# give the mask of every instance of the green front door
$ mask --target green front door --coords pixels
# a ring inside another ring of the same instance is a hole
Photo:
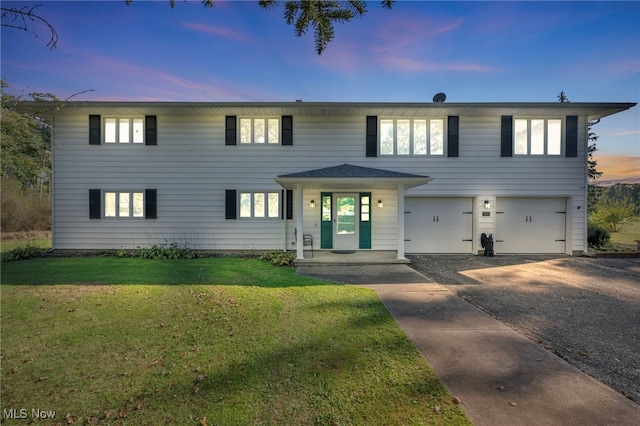
[[[321,193],[321,249],[372,249],[372,224],[371,193],[348,194],[338,193]]]

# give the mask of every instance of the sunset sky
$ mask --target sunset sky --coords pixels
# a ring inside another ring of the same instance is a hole
[[[448,102],[554,102],[562,89],[573,102],[640,102],[640,2],[479,2],[398,1],[390,12],[381,8],[378,1],[369,3],[367,15],[336,27],[336,36],[322,56],[315,54],[312,32],[298,39],[284,20],[282,5],[269,11],[259,7],[256,1],[217,1],[214,9],[205,9],[199,0],[177,1],[173,10],[168,0],[152,1],[136,0],[128,7],[123,0],[105,1],[2,1],[3,8],[43,5],[35,10],[55,27],[59,36],[57,48],[48,50],[48,28],[34,23],[28,32],[2,27],[1,74],[13,94],[50,91],[62,99],[89,89],[74,100],[241,101],[335,101],[430,102],[435,93],[446,92]],[[604,180],[640,179],[640,105],[604,120],[592,129],[599,135],[597,158]]]

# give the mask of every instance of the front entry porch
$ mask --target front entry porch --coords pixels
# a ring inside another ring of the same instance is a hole
[[[399,259],[396,251],[374,250],[358,250],[350,251],[328,250],[315,250],[313,257],[307,255],[306,250],[304,258],[295,260],[295,266],[314,266],[337,265],[374,265],[397,264],[407,264],[411,262],[407,259]]]

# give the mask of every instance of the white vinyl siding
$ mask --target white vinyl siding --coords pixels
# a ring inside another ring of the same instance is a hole
[[[94,147],[87,144],[88,126],[86,113],[56,115],[54,139],[54,249],[89,249],[132,248],[171,241],[186,243],[197,249],[220,250],[260,250],[293,248],[295,219],[241,220],[238,207],[238,220],[225,220],[225,189],[238,188],[238,199],[241,192],[281,193],[282,188],[273,180],[279,175],[349,163],[355,165],[430,176],[433,180],[428,184],[407,191],[407,197],[435,197],[474,198],[474,252],[479,249],[480,232],[497,233],[495,208],[492,204],[489,217],[481,217],[483,200],[499,197],[559,197],[567,199],[567,253],[586,249],[586,117],[580,116],[578,157],[550,156],[517,156],[501,159],[499,140],[501,128],[500,115],[460,116],[459,158],[423,155],[365,157],[366,115],[376,115],[376,110],[359,115],[295,115],[294,121],[295,144],[285,149],[265,149],[263,144],[247,144],[237,151],[225,147],[225,113],[242,117],[260,116],[258,109],[221,111],[218,115],[196,109],[181,113],[165,112],[161,109],[139,111],[130,105],[131,116],[158,115],[158,132],[164,141],[152,150],[132,143],[127,149],[102,149],[98,156]],[[151,221],[89,220],[87,190],[94,188],[125,192],[135,192],[147,187],[158,188],[158,218]],[[395,190],[374,188],[356,192],[372,192],[372,250],[394,250],[397,246],[397,203]],[[304,232],[313,234],[315,244],[319,248],[320,189],[304,188]],[[116,117],[120,114],[105,106],[99,113],[104,117]],[[265,111],[262,116],[275,117],[290,111]],[[308,207],[312,198],[317,202],[315,210]],[[376,208],[378,198],[384,201],[383,209]],[[339,188],[327,188],[327,192],[345,192]],[[412,129],[415,133],[415,122],[426,118],[415,116]],[[294,193],[294,219],[297,204]]]

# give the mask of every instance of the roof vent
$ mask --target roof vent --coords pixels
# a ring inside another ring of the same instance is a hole
[[[438,94],[434,95],[433,100],[434,103],[443,103],[446,99],[446,95],[443,93],[436,93]]]
[[[295,102],[298,103],[302,103],[303,102],[302,99],[296,99]]]

